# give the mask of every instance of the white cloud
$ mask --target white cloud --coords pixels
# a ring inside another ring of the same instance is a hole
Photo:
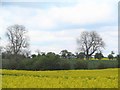
[[[70,30],[62,30],[53,32],[49,31],[35,31],[37,32],[33,31],[30,31],[29,34],[31,42],[31,44],[37,42],[38,45],[37,46],[35,45],[32,46],[35,47],[34,50],[35,50],[36,47],[39,47],[37,48],[43,51],[47,50],[48,51],[54,50],[53,51],[58,53],[59,52],[61,51],[59,50],[65,49],[75,52],[77,47],[76,44],[76,39],[84,29],[72,29]],[[42,44],[44,45],[42,45],[38,43],[50,43],[47,45]]]
[[[66,29],[51,31],[51,29],[56,28],[61,28],[61,23],[67,25],[71,24],[84,25],[100,23],[111,23],[115,21],[117,17],[116,11],[117,11],[114,5],[118,3],[114,2],[113,4],[113,0],[110,1],[106,0],[97,0],[91,1],[85,0],[78,0],[77,3],[71,6],[61,7],[53,6],[49,8],[46,9],[42,8],[32,8],[32,6],[28,8],[28,7],[13,6],[9,7],[0,8],[0,14],[1,12],[0,19],[0,35],[3,37],[7,27],[14,24],[21,24],[26,26],[26,27],[29,31],[30,40],[31,44],[31,50],[33,51],[37,49],[39,49],[42,51],[54,51],[58,53],[59,52],[63,49],[67,49],[73,52],[75,52],[77,47],[76,42],[76,38],[80,35],[81,31],[86,30],[90,31],[90,29],[82,28],[74,29]],[[110,26],[106,27],[102,27],[97,29],[96,31],[98,31],[105,41],[107,45],[106,48],[107,49],[103,51],[106,53],[108,53],[113,50],[114,52],[114,49],[117,53],[117,28],[115,27]],[[6,44],[5,41],[2,41],[2,44]],[[38,43],[42,43],[46,45],[41,45]]]
[[[74,1],[79,3],[76,4],[71,6],[65,7],[60,7],[54,6],[50,8],[46,9],[33,9],[31,5],[31,8],[23,7],[19,7],[15,6],[4,9],[5,13],[7,10],[7,14],[1,13],[6,16],[8,16],[7,19],[8,19],[14,23],[27,24],[29,25],[29,24],[33,26],[35,24],[36,27],[40,26],[38,27],[41,29],[47,29],[52,28],[56,26],[57,22],[66,23],[77,24],[82,25],[94,23],[108,22],[112,21],[112,22],[117,18],[115,17],[114,16],[114,11],[113,6],[118,3],[113,2],[113,0],[108,1],[108,0],[104,1],[106,0],[99,1],[101,0],[94,0],[94,2],[93,2],[86,0]],[[9,18],[10,16],[11,18],[11,19]],[[23,22],[24,20],[24,23]]]
[[[102,51],[106,54],[104,55],[107,55],[111,53],[111,51],[114,51],[117,55],[118,51],[118,27],[116,26],[105,26],[107,27],[103,27],[99,29],[99,32],[104,41],[106,45],[105,50]]]
[[[74,2],[74,0],[4,0],[4,2]],[[76,0],[76,1],[77,1],[78,0]]]
[[[34,41],[50,41],[57,40],[55,41],[63,40],[67,40],[75,38],[75,37],[80,35],[81,32],[85,30],[86,29],[80,29],[82,28],[78,29],[71,29],[65,30],[51,31],[47,30],[49,31],[31,31],[33,30],[29,31],[29,36],[31,36],[31,39]]]
[[[70,23],[83,25],[88,24],[95,23],[108,22],[112,20],[112,21],[117,18],[113,17],[113,6],[112,8],[113,4],[112,6],[110,2],[109,4],[102,2],[104,3],[100,3],[96,1],[92,2],[91,1],[85,2],[86,1],[82,1],[80,2],[75,5],[71,7],[53,7],[48,10],[48,14],[49,12],[52,18],[53,16],[53,19],[57,20],[64,23]]]
[[[81,29],[76,29],[66,30],[54,32],[48,31],[41,31],[35,32],[33,31],[29,33],[31,33],[30,37],[31,35],[31,43],[38,42],[38,45],[32,45],[31,48],[34,52],[36,49],[40,49],[42,51],[49,52],[47,51],[52,51],[58,53],[63,49],[66,49],[70,51],[75,52],[77,51],[77,46],[76,39],[81,35],[79,34],[83,31],[91,31],[87,29],[83,29],[79,28]],[[103,48],[103,53],[106,57],[111,51],[114,51],[117,55],[118,49],[118,37],[117,26],[106,26],[108,27],[103,27],[97,30],[99,31],[97,31],[103,39],[106,44],[106,46],[104,50]],[[42,43],[52,42],[51,43],[47,45],[48,44],[43,45],[39,44],[39,42]]]
[[[118,2],[120,0],[2,0],[3,3],[3,1],[6,2],[60,2],[58,3],[62,2],[65,3],[65,2],[69,3],[67,2],[73,2],[71,3],[76,2],[84,2],[82,1],[87,2],[91,1],[96,2],[107,2],[111,1],[116,2],[114,1]]]
[[[38,9],[26,8],[14,6],[15,7],[5,8],[1,9],[2,14],[1,17],[1,19],[2,17],[1,22],[3,21],[3,24],[1,25],[7,26],[12,25],[18,23],[16,24],[21,24],[27,26],[31,28],[48,29],[53,28],[55,26],[55,22],[48,16],[44,10]]]

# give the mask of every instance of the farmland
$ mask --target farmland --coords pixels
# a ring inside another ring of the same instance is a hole
[[[16,70],[2,70],[2,88],[117,88],[118,86],[118,69],[116,68],[113,69],[111,68],[107,69],[103,69],[89,70],[64,70],[46,71],[34,71]]]

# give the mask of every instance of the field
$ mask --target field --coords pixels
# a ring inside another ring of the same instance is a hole
[[[118,69],[116,68],[114,69],[109,69],[91,70],[72,70],[50,71],[33,71],[15,70],[2,70],[2,88],[118,88]]]

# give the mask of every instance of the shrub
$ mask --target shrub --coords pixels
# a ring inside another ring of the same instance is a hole
[[[67,70],[71,69],[71,66],[69,60],[65,59],[67,60],[64,59],[60,61],[59,66],[60,64],[60,69],[63,70]]]
[[[35,58],[34,65],[33,63],[33,68],[36,70],[53,70],[60,69],[59,63],[60,61],[59,55],[58,57],[57,55],[48,53],[46,56],[42,56]]]
[[[82,60],[77,60],[75,64],[74,63],[74,68],[77,69],[87,69],[88,67],[88,61]]]
[[[94,57],[95,59],[99,59],[100,60],[104,57],[102,53],[96,53]]]
[[[105,63],[99,63],[98,67],[96,68],[99,69],[105,69],[107,67],[103,64]]]
[[[17,69],[21,70],[19,69],[24,70],[61,70],[59,69],[63,70],[78,69],[96,69],[111,68],[117,68],[119,66],[120,68],[120,65],[118,65],[118,60],[86,60],[74,59],[76,58],[72,59],[68,59],[60,58],[59,55],[51,54],[50,53],[47,55],[41,56],[33,58],[25,58],[20,60],[8,59],[2,59],[2,68],[5,69]]]
[[[109,60],[112,59],[113,61],[113,57],[114,58],[112,54],[109,54],[108,56]]]

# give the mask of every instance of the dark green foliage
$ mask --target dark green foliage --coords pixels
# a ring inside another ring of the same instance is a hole
[[[100,69],[105,69],[106,68],[104,64],[105,63],[100,63],[97,68]]]
[[[16,60],[20,60],[26,58],[25,55],[22,55],[18,54],[20,55],[15,55],[8,52],[3,52],[2,55],[2,59],[14,59],[15,57]]]
[[[17,60],[13,58],[12,60],[12,58],[6,59],[2,59],[2,68],[5,69],[16,69],[20,70],[18,69],[25,70],[64,70],[79,69],[96,69],[111,68],[117,68],[118,66],[118,60],[84,60],[77,58],[62,58],[58,55],[54,53],[50,52],[45,55],[37,55],[33,58],[25,58],[24,56],[24,58],[21,56],[20,55],[18,60]]]
[[[72,52],[68,52],[67,50],[62,50],[60,53],[62,58],[69,58],[69,59],[73,57],[74,57],[74,53],[73,55]]]
[[[104,57],[102,53],[96,53],[94,57],[95,59],[99,59],[100,60]]]
[[[82,61],[84,60],[76,60],[76,64],[75,62],[74,67],[76,69],[87,69],[88,67],[88,61],[86,60]]]
[[[110,68],[117,68],[118,66],[118,61],[116,60],[99,60],[101,61],[97,60],[89,60],[88,65],[88,69],[97,69]]]
[[[120,69],[120,55],[119,53],[116,57],[116,58],[118,61],[118,66]]]
[[[72,58],[72,55],[74,55],[70,52],[67,53],[67,58],[70,58],[68,59]]]
[[[112,55],[115,54],[112,50],[111,53]]]
[[[109,60],[113,60],[114,58],[113,54],[116,54],[112,51],[111,50],[111,54],[108,55]]]
[[[88,63],[88,69],[97,69],[99,65],[101,62],[102,61],[94,60],[89,60]]]
[[[60,64],[60,69],[63,70],[67,70],[71,69],[71,65],[69,60],[67,59],[68,60],[62,59],[59,64]]]
[[[113,57],[114,58],[112,54],[109,54],[108,57],[110,61],[112,59],[113,61]]]
[[[84,52],[80,52],[79,54],[79,58],[83,60],[85,57],[85,53]]]
[[[84,60],[85,56],[85,53],[83,52],[79,52],[81,53],[76,53],[76,57],[82,60]]]
[[[36,56],[34,53],[32,56],[31,54],[32,58],[33,58],[37,57]]]
[[[116,57],[117,60],[120,60],[120,56],[119,53]]]
[[[2,59],[2,68],[9,69],[16,69],[16,64],[17,64],[15,60],[6,59]]]
[[[62,50],[60,53],[62,58],[67,58],[67,55],[68,51],[66,50]]]
[[[45,55],[34,58],[33,68],[36,70],[51,70],[55,69],[53,70],[60,69],[59,64],[60,60],[59,55],[57,55],[51,52],[48,52],[50,53],[46,53],[48,54],[44,56]]]

